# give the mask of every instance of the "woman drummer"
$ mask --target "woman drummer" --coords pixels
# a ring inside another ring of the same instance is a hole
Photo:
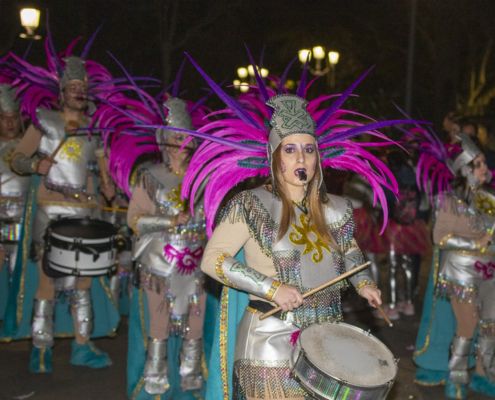
[[[342,153],[329,155],[335,151],[328,131],[335,122],[332,114],[321,107],[321,98],[309,103],[302,97],[288,94],[270,95],[258,76],[259,96],[248,96],[239,103],[229,97],[196,65],[211,87],[229,106],[224,119],[207,124],[203,129],[205,141],[194,155],[186,175],[183,193],[194,199],[199,180],[208,175],[205,193],[207,229],[211,229],[213,217],[221,199],[236,183],[249,177],[272,175],[267,183],[257,188],[238,193],[221,210],[201,263],[204,272],[226,286],[248,293],[250,300],[240,323],[236,340],[234,371],[234,398],[253,399],[299,399],[305,397],[305,390],[291,377],[289,360],[293,347],[290,342],[296,339],[299,330],[316,323],[342,320],[340,290],[346,285],[342,283],[323,290],[303,301],[302,293],[321,284],[364,262],[364,258],[353,237],[354,227],[350,202],[343,198],[328,194],[322,184],[322,165],[339,165],[339,157],[345,153],[350,165],[341,158],[340,166],[348,165],[359,170],[363,164],[364,148],[349,142],[345,132],[340,140]],[[381,304],[380,293],[368,272],[364,270],[349,279],[360,295],[374,306]],[[220,350],[223,398],[228,397],[228,383],[224,340],[229,332],[220,315]],[[382,190],[369,163],[365,173],[378,193]],[[272,308],[273,304],[280,305],[282,312],[263,320],[259,319],[262,313]],[[335,107],[340,116],[339,123],[343,123],[345,111]],[[372,166],[384,172],[387,168],[378,162]],[[244,251],[244,261],[235,257],[240,250]],[[306,92],[303,79],[298,93]],[[211,398],[220,398],[222,394],[210,392]],[[222,308],[228,306],[223,297]],[[210,364],[210,371],[219,371]],[[270,129],[264,123],[269,118]]]

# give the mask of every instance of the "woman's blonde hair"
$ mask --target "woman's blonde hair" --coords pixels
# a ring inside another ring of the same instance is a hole
[[[319,154],[317,152],[317,163],[314,177],[308,182],[306,199],[306,203],[308,210],[309,223],[315,226],[316,233],[327,243],[333,248],[337,247],[334,239],[325,222],[325,214],[322,206],[329,201],[326,193],[319,188],[323,178],[321,168],[319,168],[320,162]],[[282,203],[282,212],[277,240],[280,240],[287,232],[290,223],[295,222],[295,216],[294,205],[290,199],[289,193],[286,191],[281,169],[281,150],[282,146],[278,146],[273,155],[273,161],[272,165],[273,171],[274,186],[277,194],[280,198]]]

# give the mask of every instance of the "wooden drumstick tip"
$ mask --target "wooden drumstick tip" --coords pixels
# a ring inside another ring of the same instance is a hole
[[[394,326],[392,322],[391,321],[388,316],[380,305],[376,304],[376,307],[377,309],[380,313],[390,328],[392,328]]]

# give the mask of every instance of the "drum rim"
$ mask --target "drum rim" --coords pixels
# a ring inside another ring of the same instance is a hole
[[[69,218],[63,218],[52,220],[47,228],[50,235],[59,235],[65,238],[76,238],[82,240],[106,240],[107,238],[115,236],[117,233],[117,229],[114,224],[108,222],[101,219],[91,218],[85,217],[73,218],[67,217]],[[83,238],[79,236],[72,237],[63,235],[54,231],[58,226],[63,226],[68,223],[72,224],[79,223],[87,225],[93,222],[95,222],[100,225],[106,225],[106,229],[110,230],[112,235],[108,235],[102,238]]]
[[[73,243],[74,241],[78,241],[84,244],[103,244],[111,242],[115,240],[115,235],[105,237],[96,239],[92,238],[85,238],[78,236],[74,236],[74,237],[62,235],[57,233],[50,230],[48,237],[52,237],[57,239],[63,242],[69,243]]]
[[[306,360],[309,364],[323,375],[328,376],[337,381],[343,383],[347,386],[355,388],[360,388],[371,389],[389,386],[390,384],[394,382],[397,376],[398,372],[398,367],[397,360],[393,354],[387,346],[375,336],[369,332],[359,327],[340,321],[330,322],[326,321],[321,323],[313,324],[302,330],[298,340],[299,353],[305,355]],[[322,326],[325,325],[341,325],[349,327],[361,333],[363,333],[370,337],[375,341],[379,343],[384,346],[386,350],[390,353],[391,357],[394,362],[393,364],[395,369],[393,378],[384,383],[376,385],[371,385],[361,384],[357,385],[346,381],[341,378],[338,378],[328,372],[322,371],[321,368],[317,367],[314,362],[310,359],[309,355],[303,348],[300,342],[303,334],[306,329],[316,326]],[[299,360],[299,354],[296,361]]]
[[[317,371],[322,375],[330,378],[346,387],[353,389],[379,389],[381,388],[386,389],[390,388],[395,380],[396,374],[394,378],[384,383],[377,385],[357,385],[336,377],[328,373],[323,371],[318,367],[307,357],[305,352],[301,349],[296,360],[292,369],[294,375],[303,387],[321,396],[325,397],[325,394],[321,392],[314,387],[310,385],[294,372],[297,371],[296,366],[301,358],[304,358],[304,362],[308,363],[311,367]]]

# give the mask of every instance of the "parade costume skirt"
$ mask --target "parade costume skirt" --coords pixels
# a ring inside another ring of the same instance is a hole
[[[281,399],[304,398],[306,393],[292,376],[289,361],[293,348],[290,337],[299,330],[293,325],[274,317],[270,317],[264,320],[260,320],[260,312],[248,307],[239,325],[236,346],[234,366],[234,398],[241,399],[251,398],[255,399],[274,398]]]
[[[461,302],[470,302],[477,301],[479,288],[482,283],[493,279],[495,268],[491,257],[483,257],[476,253],[472,254],[461,251],[449,251],[442,254],[443,257],[436,290],[437,296],[455,298]]]

